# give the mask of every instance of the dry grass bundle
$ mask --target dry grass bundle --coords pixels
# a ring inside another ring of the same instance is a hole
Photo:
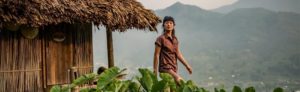
[[[38,27],[47,25],[51,24],[68,23],[76,23],[74,22],[83,23],[93,23],[97,25],[103,25],[111,28],[114,30],[118,30],[122,32],[128,29],[136,28],[139,29],[144,29],[149,28],[151,32],[156,30],[156,25],[162,21],[150,10],[144,8],[140,3],[135,0],[0,0],[0,30],[5,25],[9,23],[23,24],[28,25],[32,27]]]

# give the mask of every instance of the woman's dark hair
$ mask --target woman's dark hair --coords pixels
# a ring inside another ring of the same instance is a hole
[[[165,16],[163,20],[163,22],[162,26],[164,30],[164,34],[166,30],[164,28],[164,23],[167,21],[172,21],[175,27],[175,21],[173,17],[171,16]],[[172,35],[175,36],[175,29],[172,30]]]

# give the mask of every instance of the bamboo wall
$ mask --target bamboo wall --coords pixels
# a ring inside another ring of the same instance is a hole
[[[0,88],[0,92],[39,92],[43,90],[41,78],[42,74],[41,68],[42,58],[42,46],[41,41],[42,41],[40,37],[34,40],[30,40],[23,38],[19,32],[3,31],[1,31],[0,34]]]
[[[31,40],[23,37],[19,31],[13,32],[4,30],[0,31],[0,92],[40,92],[45,91],[45,87],[51,87],[51,85],[60,84],[66,84],[72,82],[70,81],[80,75],[92,72],[93,68],[92,51],[92,28],[91,24],[61,24],[57,26],[51,26],[40,28],[39,34],[36,38]],[[52,40],[52,36],[53,30],[58,30],[63,31],[66,35],[66,39],[62,42],[56,42]]]
[[[84,25],[80,27],[79,28],[79,29],[74,28],[76,27],[71,27],[72,29],[70,30],[81,30],[81,32],[76,32],[73,37],[75,39],[77,39],[77,41],[74,41],[74,56],[75,56],[72,63],[73,66],[71,72],[73,73],[71,77],[73,79],[87,73],[91,73],[93,70],[93,52],[92,35],[92,26],[90,25]],[[82,30],[87,30],[85,29],[91,30],[91,31],[87,32],[82,32]],[[75,25],[73,26],[77,26],[79,25]]]

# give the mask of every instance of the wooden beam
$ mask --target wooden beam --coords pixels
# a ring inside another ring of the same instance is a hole
[[[114,66],[114,60],[113,49],[113,45],[112,32],[111,28],[107,27],[106,30],[107,43],[107,47],[108,59],[108,66],[109,68]]]

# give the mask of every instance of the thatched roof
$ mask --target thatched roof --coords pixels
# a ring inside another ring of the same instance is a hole
[[[25,24],[33,27],[37,27],[56,24],[63,23],[73,23],[77,22],[82,23],[93,23],[97,25],[103,25],[111,28],[114,30],[124,31],[127,29],[137,28],[138,29],[144,29],[148,28],[151,30],[156,30],[156,25],[161,21],[158,16],[153,13],[153,11],[146,9],[140,3],[135,0],[0,0],[0,29],[2,29],[4,25],[9,24],[15,23],[20,24]]]

